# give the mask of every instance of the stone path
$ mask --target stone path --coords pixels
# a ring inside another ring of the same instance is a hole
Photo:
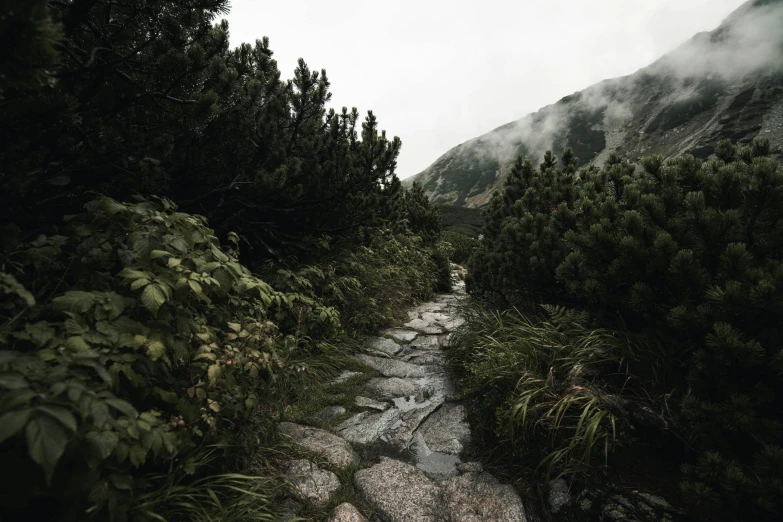
[[[493,521],[526,522],[525,509],[519,496],[511,486],[501,484],[477,462],[463,463],[459,456],[470,437],[470,428],[465,419],[465,407],[455,402],[456,390],[444,366],[441,348],[447,342],[452,331],[462,323],[454,307],[465,296],[464,283],[454,275],[454,293],[438,296],[437,300],[419,305],[408,312],[410,321],[401,327],[384,330],[379,336],[368,339],[363,353],[355,356],[360,362],[378,371],[381,376],[367,380],[355,404],[363,410],[337,425],[331,433],[317,428],[282,422],[280,432],[297,443],[308,453],[325,461],[334,469],[344,469],[360,463],[359,453],[377,456],[371,465],[355,472],[352,480],[357,491],[364,501],[376,511],[375,520],[386,522],[436,521],[467,522]],[[307,460],[296,460],[288,464],[298,499],[324,504],[339,487],[339,479],[335,474]],[[353,505],[345,503],[335,509],[328,520],[335,522],[368,521]],[[332,406],[318,412],[315,418],[324,419],[334,418],[345,413],[344,407]],[[336,379],[341,382],[358,374],[347,372]]]

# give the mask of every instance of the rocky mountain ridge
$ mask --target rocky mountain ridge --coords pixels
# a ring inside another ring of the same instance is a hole
[[[783,158],[783,0],[751,0],[735,11],[714,31],[699,34],[669,54],[631,75],[603,81],[449,150],[424,171],[403,181],[408,186],[414,181],[421,182],[430,198],[437,203],[478,208],[487,203],[493,192],[500,188],[516,157],[524,154],[536,163],[547,149],[559,154],[567,147],[572,147],[582,162],[601,165],[613,151],[637,159],[647,154],[660,153],[667,157],[685,153],[701,158],[709,157],[717,141],[727,138],[745,144],[757,136],[770,138],[774,155]]]

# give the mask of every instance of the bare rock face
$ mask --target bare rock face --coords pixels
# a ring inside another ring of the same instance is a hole
[[[357,471],[354,477],[354,484],[362,498],[377,511],[383,520],[388,522],[437,521],[444,521],[448,520],[442,508],[440,488],[414,466],[389,458],[381,457],[380,463],[368,468]]]
[[[285,473],[293,484],[294,488],[293,494],[301,500],[312,502],[316,504],[323,504],[327,502],[340,486],[339,478],[333,473],[320,468],[315,464],[305,459],[290,461],[285,468]]]
[[[377,370],[383,375],[387,377],[399,377],[403,378],[412,377],[424,377],[427,373],[423,367],[396,359],[377,357],[362,354],[358,354],[356,359],[368,366]]]
[[[356,507],[349,503],[342,503],[335,508],[326,522],[368,522],[368,519],[361,514]]]
[[[470,472],[447,480],[443,483],[443,498],[451,521],[470,522],[502,521],[507,522],[527,522],[524,506],[519,496],[511,485],[501,484],[491,475],[487,473]]]
[[[433,451],[458,455],[470,438],[470,426],[464,421],[465,411],[462,405],[446,403],[437,411],[430,416],[421,426],[419,430],[429,448]]]
[[[348,442],[333,434],[316,428],[304,426],[288,422],[282,422],[278,428],[280,434],[291,438],[305,450],[324,459],[336,468],[342,469],[352,465],[358,464],[360,459]]]

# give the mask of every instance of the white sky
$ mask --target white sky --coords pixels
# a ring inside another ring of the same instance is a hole
[[[388,136],[399,136],[403,143],[396,173],[401,179],[419,173],[449,149],[602,80],[634,73],[699,32],[712,30],[745,0],[398,0],[390,2],[360,0],[231,0],[232,9],[228,17],[232,46],[267,36],[284,78],[291,78],[298,58],[303,57],[312,70],[326,69],[332,88],[332,107],[357,107],[363,116],[372,109]]]

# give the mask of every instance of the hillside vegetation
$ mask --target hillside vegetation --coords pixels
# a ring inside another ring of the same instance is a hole
[[[690,514],[702,520],[778,520],[783,513],[783,453],[781,395],[783,391],[783,356],[780,326],[783,322],[783,171],[770,154],[770,142],[758,139],[743,147],[720,141],[714,159],[703,161],[687,155],[664,161],[661,155],[645,157],[637,164],[613,154],[602,167],[577,168],[578,160],[568,148],[559,160],[549,152],[538,167],[520,157],[502,189],[489,202],[482,241],[469,260],[468,290],[481,302],[468,315],[469,321],[456,338],[450,357],[485,421],[510,453],[551,476],[565,473],[585,477],[606,466],[611,470],[630,449],[646,457],[653,452],[681,465],[680,492]],[[650,482],[659,488],[667,480],[646,469]]]
[[[0,489],[0,520],[276,520],[285,486],[279,466],[287,450],[276,437],[276,427],[299,399],[307,399],[346,365],[355,339],[406,316],[405,309],[449,284],[447,245],[439,244],[440,218],[419,187],[404,192],[394,172],[401,141],[387,138],[370,111],[362,121],[357,110],[326,110],[330,95],[326,72],[311,71],[301,59],[291,80],[282,79],[267,39],[229,49],[227,22],[215,22],[228,6],[225,0],[158,0],[139,2],[33,0],[5,6],[0,22],[3,50],[0,72],[0,345]]]

